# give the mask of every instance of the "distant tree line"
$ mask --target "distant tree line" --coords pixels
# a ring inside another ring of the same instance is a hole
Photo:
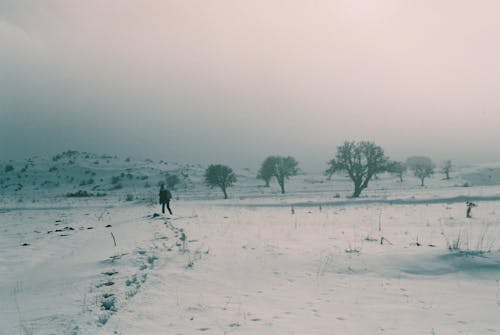
[[[404,176],[407,170],[411,170],[416,178],[420,178],[420,185],[424,186],[425,179],[433,175],[436,167],[432,160],[425,156],[413,156],[408,158],[406,162],[392,161],[384,154],[384,150],[373,142],[365,141],[347,141],[338,147],[334,158],[328,161],[328,166],[324,173],[329,181],[335,173],[341,173],[345,175],[353,182],[353,198],[359,197],[363,190],[367,188],[372,179],[379,174],[386,172],[397,176],[400,182],[404,182]],[[271,181],[275,178],[283,195],[285,192],[285,183],[289,178],[298,174],[299,170],[297,160],[291,156],[272,155],[264,159],[258,171],[257,178],[264,181],[266,187],[270,187]],[[211,187],[219,187],[222,191],[226,200],[228,198],[227,188],[233,185],[237,180],[236,176],[230,167],[218,164],[209,166],[205,173],[205,183]],[[447,160],[443,164],[441,171],[445,176],[448,180],[453,167],[451,161]]]

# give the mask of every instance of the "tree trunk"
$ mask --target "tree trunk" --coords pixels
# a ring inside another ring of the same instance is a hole
[[[221,187],[222,190],[224,194],[224,199],[228,199],[228,194],[227,196],[226,188],[225,187]]]
[[[360,187],[361,189],[362,190],[368,187],[368,184],[371,178],[371,176],[367,176],[363,183],[362,183]]]
[[[283,176],[283,178],[279,177],[277,177],[277,180],[279,184],[281,189],[281,193],[284,194],[285,194],[285,188],[284,183],[285,185],[285,180]]]
[[[270,179],[265,179],[265,187],[270,187]]]
[[[355,198],[359,197],[359,194],[360,196],[362,190],[361,183],[356,183],[355,181],[355,189],[353,194],[352,197]]]
[[[422,177],[421,180],[421,185],[423,188],[424,184],[424,181],[425,177]]]

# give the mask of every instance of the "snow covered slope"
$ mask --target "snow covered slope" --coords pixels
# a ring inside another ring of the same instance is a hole
[[[250,170],[237,171],[239,182],[228,191],[232,199],[222,201],[220,191],[207,189],[202,182],[204,167],[151,161],[138,161],[69,151],[53,158],[35,158],[21,162],[7,162],[2,164],[0,214],[0,334],[292,334],[492,334],[500,332],[500,222],[499,211],[500,187],[495,185],[462,187],[465,179],[456,176],[451,180],[429,179],[427,188],[418,187],[417,180],[409,177],[403,184],[386,174],[373,182],[360,199],[349,199],[351,184],[340,176],[330,181],[319,175],[299,175],[288,181],[288,194],[280,195],[278,187],[265,188]],[[181,174],[181,182],[174,193],[173,216],[158,215],[157,184],[168,175]],[[471,219],[466,219],[464,199],[477,201]],[[81,190],[94,195],[85,197],[66,196]],[[483,171],[483,167],[466,169],[464,173]],[[12,165],[12,171],[5,171],[6,165]]]

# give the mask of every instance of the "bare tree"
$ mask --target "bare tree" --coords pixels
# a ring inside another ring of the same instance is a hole
[[[205,182],[208,186],[212,187],[220,187],[224,195],[224,199],[227,199],[228,197],[226,189],[231,186],[237,181],[236,177],[233,171],[230,167],[223,165],[218,164],[216,165],[211,165],[206,169],[205,174]]]
[[[435,165],[429,157],[423,156],[413,156],[407,159],[407,165],[409,169],[413,171],[415,176],[421,180],[421,186],[424,186],[424,182],[425,178],[429,177],[434,174]]]
[[[452,164],[451,160],[447,160],[443,162],[443,165],[441,171],[444,175],[445,173],[445,179],[448,180],[450,179],[450,173],[453,167]]]
[[[324,175],[327,176],[327,180],[331,180],[332,176],[337,172],[337,168],[336,163],[334,159],[332,159],[327,163],[329,166],[327,170],[325,170]]]
[[[388,167],[388,158],[385,156],[382,148],[372,142],[362,141],[361,142],[347,141],[344,144],[338,147],[335,159],[330,160],[329,167],[325,173],[328,174],[343,171],[347,172],[348,176],[354,182],[354,190],[353,197],[358,197],[364,189],[368,187],[368,183],[374,175],[386,171]]]

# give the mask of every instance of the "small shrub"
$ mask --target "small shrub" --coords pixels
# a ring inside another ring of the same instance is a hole
[[[71,193],[67,193],[66,196],[69,197],[102,197],[107,195],[104,193],[93,193],[83,190],[78,190],[77,192]]]
[[[92,197],[93,195],[93,194],[84,190],[78,190],[77,192],[71,193],[67,193],[66,197]]]
[[[9,164],[10,165],[6,165],[4,169],[4,170],[6,173],[10,172],[14,170],[14,167],[13,166]]]
[[[134,196],[131,194],[127,194],[125,200],[126,201],[132,201],[134,200]]]
[[[113,185],[112,190],[116,190],[124,188],[122,187],[124,186],[120,183],[116,184],[114,184],[114,187]]]
[[[79,185],[82,186],[88,185],[92,185],[95,182],[94,179],[90,178],[91,179],[81,181]]]
[[[89,197],[93,196],[93,194],[83,190],[79,190],[73,193],[69,193],[65,195],[69,198],[72,198]]]
[[[175,190],[176,185],[180,183],[180,178],[176,175],[170,175],[166,177],[166,179],[167,187]]]

